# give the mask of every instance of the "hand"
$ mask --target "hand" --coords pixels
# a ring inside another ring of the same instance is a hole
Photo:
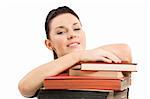
[[[80,61],[101,61],[109,63],[115,62],[113,63],[121,63],[121,61],[116,55],[111,52],[105,50],[99,47],[99,48],[94,49],[90,50],[85,50],[81,52]]]

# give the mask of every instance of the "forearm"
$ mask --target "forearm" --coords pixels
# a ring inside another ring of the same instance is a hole
[[[131,63],[132,61],[132,59],[131,50],[127,44],[112,44],[108,45],[101,46],[102,50],[103,49],[111,52],[121,59],[123,61],[125,61]]]
[[[53,76],[58,74],[69,68],[79,61],[79,54],[75,53],[70,53],[55,60],[42,65],[36,68],[27,74],[19,83],[19,89],[22,95],[26,97],[30,97],[34,95],[35,93],[42,85],[44,78],[48,76]]]

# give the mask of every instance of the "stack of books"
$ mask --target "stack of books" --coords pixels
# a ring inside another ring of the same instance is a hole
[[[44,87],[45,89],[54,90],[92,90],[90,91],[104,90],[111,91],[109,90],[116,91],[122,91],[128,88],[131,84],[131,72],[135,72],[137,71],[136,66],[138,64],[132,63],[112,63],[94,62],[80,62],[79,65],[74,67],[69,70],[69,75],[64,75],[50,76],[44,79]]]

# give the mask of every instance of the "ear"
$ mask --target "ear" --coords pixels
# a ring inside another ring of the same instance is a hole
[[[46,47],[51,50],[52,50],[52,44],[50,40],[48,39],[46,39],[45,42]]]

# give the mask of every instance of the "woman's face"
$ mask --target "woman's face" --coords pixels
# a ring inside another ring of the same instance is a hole
[[[83,30],[82,29],[80,21],[73,15],[69,13],[64,13],[66,14],[62,14],[54,18],[49,25],[50,30],[51,30],[49,34],[50,38],[50,40],[51,48],[57,53],[58,57],[59,57],[74,51],[84,50],[86,45],[85,42],[86,42],[85,38],[85,34]]]

